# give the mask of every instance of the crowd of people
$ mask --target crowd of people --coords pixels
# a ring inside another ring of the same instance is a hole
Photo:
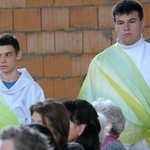
[[[150,100],[150,94],[149,90],[150,86],[150,70],[148,69],[150,57],[150,37],[144,39],[142,35],[142,30],[144,27],[144,19],[143,8],[140,2],[133,0],[121,0],[114,5],[112,9],[112,14],[114,23],[114,27],[118,37],[115,44],[109,47],[94,57],[90,64],[78,96],[76,99],[72,100],[67,99],[61,102],[54,99],[45,99],[43,90],[34,80],[25,68],[18,69],[18,62],[22,56],[22,52],[20,48],[18,39],[13,35],[8,33],[0,35],[0,122],[0,150],[142,150],[140,149],[150,150]]]

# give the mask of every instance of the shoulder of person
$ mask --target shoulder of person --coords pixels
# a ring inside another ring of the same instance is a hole
[[[111,141],[106,144],[102,149],[103,150],[113,150],[111,149],[120,150],[125,150],[125,149],[124,145],[120,142],[122,141],[116,140],[112,141]]]
[[[68,141],[66,150],[84,150],[83,146],[80,144],[76,142],[69,142]]]

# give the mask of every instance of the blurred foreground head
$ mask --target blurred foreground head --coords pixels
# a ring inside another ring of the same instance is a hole
[[[30,128],[26,126],[20,125],[22,126],[10,126],[6,128],[3,129],[0,134],[1,143],[0,150],[54,150],[54,147],[50,145],[48,141],[46,136],[43,134],[42,134],[37,130]]]

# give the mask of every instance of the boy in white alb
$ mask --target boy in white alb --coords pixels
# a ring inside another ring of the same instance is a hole
[[[16,68],[18,67],[18,60],[20,60],[22,56],[22,52],[20,49],[19,43],[16,37],[10,34],[4,34],[0,35],[0,94],[4,99],[6,103],[14,112],[18,118],[20,123],[23,124],[27,124],[31,122],[29,107],[39,101],[43,101],[45,100],[44,95],[44,93],[40,86],[36,83],[28,72],[25,68],[20,69]]]

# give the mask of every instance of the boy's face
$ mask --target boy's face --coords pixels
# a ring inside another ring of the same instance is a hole
[[[17,64],[19,59],[21,59],[22,54],[20,50],[16,55],[14,48],[10,45],[3,45],[5,46],[0,46],[0,68],[1,72],[6,74],[9,73],[10,73],[17,69]]]
[[[116,19],[115,26],[115,30],[117,33],[119,38],[119,42],[124,45],[129,46],[135,44],[141,37],[142,28],[144,27],[144,20],[140,21],[138,14],[136,11],[133,11],[133,12],[127,15],[127,14],[120,15],[116,15],[115,17]]]

